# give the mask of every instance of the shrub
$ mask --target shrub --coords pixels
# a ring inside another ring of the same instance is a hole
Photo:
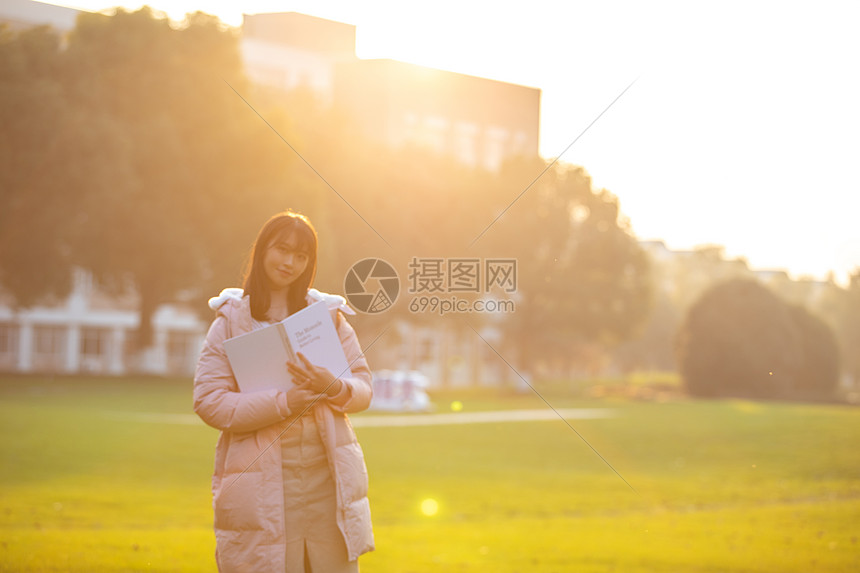
[[[712,287],[690,308],[679,331],[677,342],[678,359],[683,382],[690,395],[701,397],[787,398],[830,397],[837,383],[838,359],[834,336],[826,324],[801,307],[791,307],[759,283],[745,279],[735,279]]]
[[[798,397],[819,398],[832,396],[835,392],[838,385],[840,369],[840,360],[838,343],[834,332],[823,320],[812,314],[805,307],[793,306],[790,310],[800,333],[804,359],[797,376],[792,394]]]

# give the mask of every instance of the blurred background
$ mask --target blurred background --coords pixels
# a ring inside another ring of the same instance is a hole
[[[860,153],[857,10],[853,3],[731,2],[408,2],[167,0],[149,9],[139,3],[0,1],[0,571],[210,571],[214,570],[210,478],[216,432],[192,413],[192,374],[212,313],[205,302],[226,287],[239,286],[255,233],[270,216],[289,207],[310,216],[320,235],[317,289],[343,295],[357,283],[382,311],[351,316],[374,373],[374,411],[350,414],[368,463],[377,551],[361,557],[364,571],[769,572],[860,571],[860,416],[860,249],[857,157]],[[367,276],[366,258],[388,262],[400,279],[396,290],[385,273]]]
[[[348,4],[246,3],[238,10],[220,2],[166,3],[160,9],[8,0],[0,9],[0,158],[0,370],[21,373],[190,375],[211,315],[204,301],[226,287],[240,284],[245,257],[259,227],[272,214],[289,207],[309,215],[321,235],[317,288],[340,294],[350,265],[367,257],[383,258],[398,270],[401,296],[386,312],[354,319],[365,341],[385,332],[369,354],[375,368],[422,372],[430,388],[523,388],[524,380],[563,385],[579,380],[613,380],[619,388],[593,390],[838,400],[851,399],[860,383],[860,256],[856,229],[857,177],[847,158],[857,156],[857,87],[849,66],[856,42],[837,3],[812,11],[792,4],[688,8],[672,3],[644,6],[542,3],[525,15],[506,7],[440,5],[432,10],[374,2],[361,10]],[[517,260],[516,291],[485,288],[458,298],[511,300],[515,312],[448,314],[409,311],[410,260],[424,258]]]

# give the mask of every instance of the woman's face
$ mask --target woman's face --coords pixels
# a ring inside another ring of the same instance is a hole
[[[295,232],[288,237],[278,237],[267,247],[263,260],[263,265],[270,289],[274,291],[285,291],[305,271],[310,257],[305,251],[301,250]]]

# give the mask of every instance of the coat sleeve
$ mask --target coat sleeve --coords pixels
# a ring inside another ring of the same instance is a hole
[[[198,362],[194,379],[193,402],[194,410],[205,423],[217,429],[228,432],[243,432],[254,431],[286,419],[290,413],[285,392],[278,390],[270,390],[248,393],[239,392],[222,343],[227,337],[227,320],[223,315],[219,315],[212,324],[207,334]]]
[[[372,375],[359,343],[357,336],[353,328],[343,316],[339,314],[336,321],[338,334],[351,370],[348,376],[340,376],[345,386],[338,394],[328,401],[332,409],[339,412],[348,413],[358,412],[369,408],[372,396]]]

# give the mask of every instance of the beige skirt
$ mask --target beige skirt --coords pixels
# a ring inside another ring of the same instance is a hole
[[[313,416],[310,412],[298,420],[281,436],[282,462],[284,485],[286,548],[286,573],[355,573],[359,570],[357,561],[349,561],[344,538],[336,523],[337,505],[335,485],[328,464],[325,449]]]

